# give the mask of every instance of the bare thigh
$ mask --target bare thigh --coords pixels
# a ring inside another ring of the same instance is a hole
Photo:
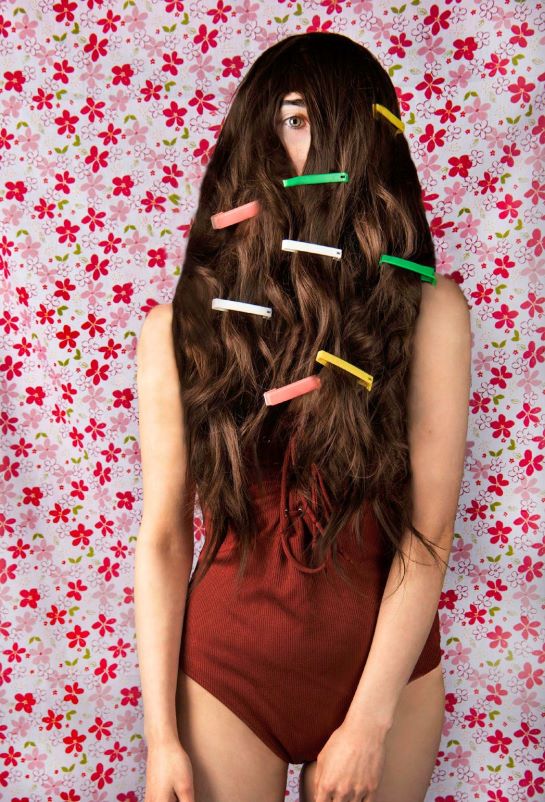
[[[179,738],[182,746],[189,756],[193,771],[195,802],[273,802],[284,802],[288,764],[270,750],[246,724],[212,694],[179,669],[176,693],[176,712]]]
[[[393,723],[385,742],[386,751],[383,775],[373,802],[423,802],[430,782],[440,744],[445,712],[445,692],[441,664],[433,670],[407,684],[403,690],[397,706]],[[314,802],[314,784],[316,769],[316,760],[303,765],[302,770],[300,802]]]

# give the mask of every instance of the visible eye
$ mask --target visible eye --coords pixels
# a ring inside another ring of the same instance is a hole
[[[305,122],[306,118],[300,115],[291,115],[291,116],[284,119],[283,123],[286,123],[291,120],[298,120],[302,122],[303,123]],[[287,127],[293,130],[297,130],[303,127],[303,125],[291,126],[293,125],[288,125]]]

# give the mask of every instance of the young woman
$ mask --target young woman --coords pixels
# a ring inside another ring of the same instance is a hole
[[[468,304],[456,283],[435,273],[433,242],[394,87],[381,65],[364,47],[342,35],[316,32],[287,37],[259,56],[237,89],[206,171],[173,304],[157,305],[145,320],[138,345],[138,386],[144,501],[135,565],[136,624],[148,750],[146,802],[277,802],[284,799],[288,764],[301,764],[300,802],[423,802],[439,748],[444,712],[438,605],[452,541],[464,460],[470,380],[470,324]],[[196,492],[203,512],[206,540],[193,575],[193,511]]]

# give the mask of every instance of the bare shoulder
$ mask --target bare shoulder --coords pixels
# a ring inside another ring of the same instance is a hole
[[[470,308],[462,290],[456,282],[442,275],[437,275],[436,285],[424,282],[422,288],[422,296],[420,309],[415,328],[413,351],[412,369],[420,375],[422,371],[436,373],[440,378],[441,364],[446,358],[467,357],[471,346],[471,327]],[[463,369],[466,360],[459,368]]]
[[[155,345],[157,338],[161,339],[170,333],[170,329],[172,321],[172,304],[157,304],[149,311],[143,322],[138,342],[137,349],[140,354],[148,350]]]
[[[470,307],[461,288],[455,281],[437,273],[436,278],[437,282],[435,286],[427,282],[422,283],[422,298],[418,326],[427,326],[431,324],[431,318],[435,322],[446,314],[450,325],[456,321],[458,326],[468,328],[470,315]]]
[[[171,327],[172,321],[172,304],[157,304],[149,312],[143,322],[137,343],[136,354],[138,395],[144,392],[146,397],[166,407],[165,411],[172,415],[178,415],[179,409],[173,402],[179,391],[179,381],[175,361]]]
[[[139,386],[145,386],[149,392],[156,383],[161,389],[162,394],[165,390],[171,394],[179,388],[179,380],[176,367],[172,337],[172,304],[157,304],[149,312],[143,322],[137,344],[136,354],[137,368],[137,379]]]
[[[172,321],[172,304],[157,304],[147,315],[142,325],[137,345],[137,371],[138,413],[144,498],[140,537],[166,540],[190,530],[192,547],[192,521],[194,489],[191,483],[186,484],[186,441],[181,390],[174,352],[171,327]]]
[[[469,369],[471,344],[471,329],[470,308],[463,292],[456,282],[444,276],[437,275],[437,284],[423,283],[420,311],[416,324],[411,369],[414,398],[421,406],[425,396],[430,396],[437,392],[439,383],[444,387],[443,392],[447,395],[451,388],[444,383],[454,381],[466,383]],[[418,416],[418,407],[411,410],[414,419]]]

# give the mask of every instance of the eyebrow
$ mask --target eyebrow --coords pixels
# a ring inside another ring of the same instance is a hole
[[[284,100],[281,105],[283,106],[290,105],[301,107],[306,107],[305,101],[303,99],[295,98],[294,99]]]

